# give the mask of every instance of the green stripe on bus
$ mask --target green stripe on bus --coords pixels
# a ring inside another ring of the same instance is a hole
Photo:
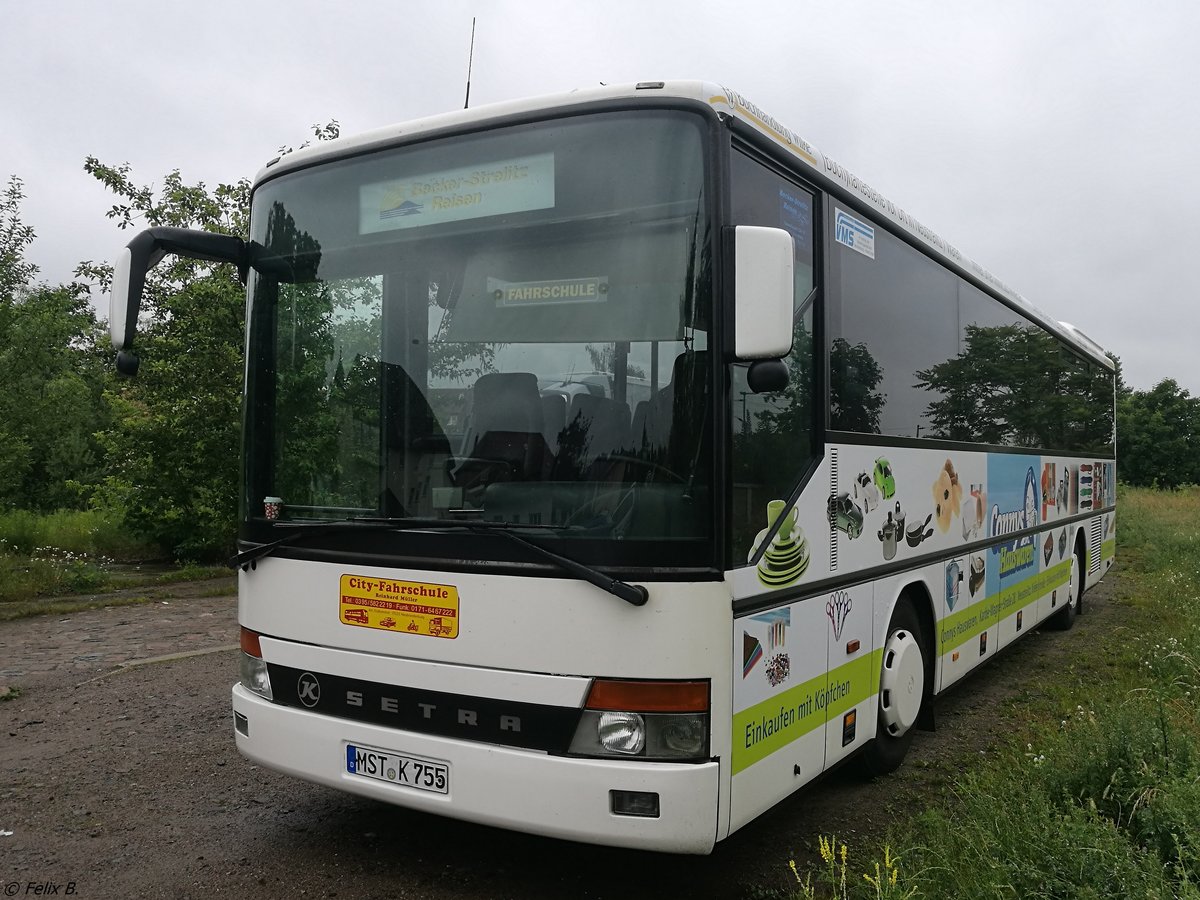
[[[1101,561],[1114,557],[1115,553],[1116,542],[1115,538],[1102,542],[1101,553]]]
[[[1003,590],[998,594],[946,617],[939,624],[940,656],[965,644],[996,623],[1048,593],[1069,584],[1071,559],[1061,563]]]
[[[828,717],[832,719],[877,693],[882,650],[878,650],[843,665],[825,675],[811,679],[736,714],[733,719],[733,735],[732,772],[736,774],[801,737],[822,726]]]

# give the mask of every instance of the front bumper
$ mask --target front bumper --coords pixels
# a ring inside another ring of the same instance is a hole
[[[411,732],[317,714],[269,702],[238,684],[232,690],[233,707],[248,734],[235,730],[237,748],[242,755],[259,764],[309,781],[416,810],[529,833],[599,844],[678,853],[709,853],[717,833],[719,762],[683,764],[571,758]],[[365,778],[346,772],[346,747],[349,743],[444,761],[451,766],[450,794],[436,794]],[[661,812],[657,819],[612,814],[611,790],[658,792]]]

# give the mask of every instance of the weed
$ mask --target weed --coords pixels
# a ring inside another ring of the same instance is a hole
[[[826,837],[822,835],[817,842],[822,865],[817,871],[817,885],[813,884],[813,872],[808,872],[802,877],[795,860],[789,860],[789,867],[797,883],[793,897],[797,900],[815,900],[819,897],[832,897],[836,900],[849,900],[860,897],[878,900],[907,900],[920,896],[916,887],[908,886],[901,877],[900,860],[886,843],[882,848],[883,858],[874,860],[869,865],[869,871],[861,873],[861,879],[851,874],[853,867],[849,864],[849,847],[834,836]]]

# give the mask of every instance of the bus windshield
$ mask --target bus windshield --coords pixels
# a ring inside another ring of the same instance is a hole
[[[680,111],[595,114],[516,126],[364,154],[282,175],[255,190],[251,231],[256,261],[250,283],[243,523],[253,531],[276,521],[327,521],[359,516],[480,519],[538,528],[540,538],[705,543],[711,530],[712,465],[711,236],[706,214],[703,122]]]

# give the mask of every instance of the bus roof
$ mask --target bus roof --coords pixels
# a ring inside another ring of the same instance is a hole
[[[788,153],[820,181],[831,182],[888,221],[892,228],[929,251],[962,274],[984,284],[1017,309],[1088,357],[1113,370],[1114,364],[1100,345],[1073,326],[1057,321],[1034,306],[1027,299],[840,164],[808,143],[803,138],[735,91],[707,81],[654,81],[577,90],[567,93],[509,101],[435,115],[305,147],[269,162],[255,177],[255,185],[268,178],[329,159],[378,150],[447,132],[552,112],[573,111],[596,105],[676,100],[707,106],[719,115],[740,121]]]

